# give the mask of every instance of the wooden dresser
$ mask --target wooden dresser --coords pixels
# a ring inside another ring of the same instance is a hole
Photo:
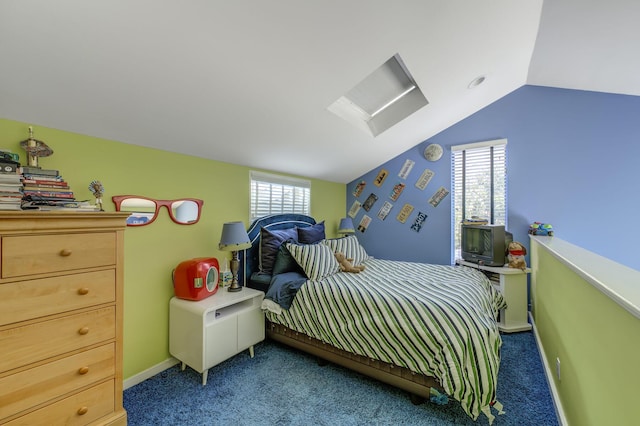
[[[125,221],[129,213],[81,212],[0,212],[0,424],[15,425],[127,425],[126,413],[123,407],[122,347],[123,311],[123,256]]]

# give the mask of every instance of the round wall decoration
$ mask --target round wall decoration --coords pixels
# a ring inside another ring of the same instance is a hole
[[[437,161],[442,157],[443,153],[443,148],[438,144],[430,144],[425,148],[424,152],[424,156],[427,160],[432,161]]]

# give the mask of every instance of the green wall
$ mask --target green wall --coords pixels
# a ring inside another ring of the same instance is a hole
[[[228,255],[217,248],[223,222],[240,220],[249,225],[249,168],[241,166],[127,144],[39,126],[35,123],[24,123],[0,119],[0,147],[20,154],[22,164],[26,163],[26,155],[19,142],[28,138],[28,125],[34,125],[34,137],[47,143],[55,151],[51,157],[40,158],[40,167],[58,169],[65,180],[69,183],[77,198],[93,200],[87,185],[93,180],[100,180],[105,187],[104,210],[114,211],[111,195],[140,195],[158,199],[190,197],[203,199],[204,203],[201,219],[196,225],[186,226],[174,224],[164,208],[154,223],[148,226],[126,228],[125,241],[124,379],[128,378],[164,361],[171,356],[168,351],[168,303],[173,294],[171,271],[181,261],[195,257],[212,256],[223,259]],[[346,186],[341,184],[311,179],[311,214],[318,220],[325,220],[328,236],[334,236],[340,219],[345,213]]]
[[[532,312],[538,333],[544,348],[544,356],[554,374],[554,381],[568,422],[572,425],[636,425],[640,416],[640,405],[637,400],[640,371],[637,358],[640,353],[640,320],[631,314],[576,273],[538,243],[531,240],[532,278],[531,294],[533,307]],[[555,376],[556,357],[561,359],[561,380]]]

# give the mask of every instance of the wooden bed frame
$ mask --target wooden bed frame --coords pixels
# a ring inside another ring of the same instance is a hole
[[[350,353],[332,346],[316,339],[290,329],[284,326],[266,321],[266,329],[267,337],[271,339],[333,363],[409,392],[413,403],[418,404],[429,398],[430,392],[432,387],[444,392],[435,378],[413,372],[408,369]]]
[[[268,338],[313,355],[325,360],[409,392],[413,403],[420,403],[429,398],[432,387],[443,393],[442,388],[435,378],[410,371],[409,369],[350,353],[276,323],[266,320],[266,334]],[[257,271],[259,263],[260,229],[264,227],[271,230],[308,226],[315,224],[315,220],[309,216],[287,214],[267,216],[257,220],[250,226],[248,233],[253,246],[246,251],[243,259],[242,278],[247,286],[261,290],[266,291],[263,285],[254,282],[250,279],[253,272]]]

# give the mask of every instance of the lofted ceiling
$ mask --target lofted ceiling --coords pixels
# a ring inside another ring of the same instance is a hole
[[[315,0],[100,0],[0,0],[0,117],[118,141],[252,167],[337,182],[346,183],[434,135],[525,84],[640,95],[640,32],[635,21],[640,17],[640,3],[635,0],[536,0],[524,1],[502,0]],[[399,54],[429,103],[376,138],[329,112],[326,108],[395,54]],[[484,83],[470,90],[470,82],[483,75]]]

